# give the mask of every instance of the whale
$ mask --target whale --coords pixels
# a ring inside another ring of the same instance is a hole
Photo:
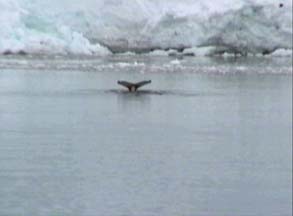
[[[140,88],[143,86],[151,83],[151,80],[146,80],[138,82],[135,83],[122,80],[118,80],[117,83],[122,86],[127,88],[129,92],[135,92]]]

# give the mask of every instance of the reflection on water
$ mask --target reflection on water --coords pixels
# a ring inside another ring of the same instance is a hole
[[[124,110],[125,114],[129,115],[129,118],[132,118],[133,115],[132,112],[141,112],[141,111],[146,109],[149,108],[151,101],[150,95],[147,93],[143,93],[142,91],[132,92],[116,90],[110,90],[104,92],[114,94],[117,96],[117,101],[118,107]]]
[[[123,96],[130,97],[128,98],[142,97],[148,95],[156,95],[182,97],[193,97],[212,96],[218,96],[222,95],[220,93],[200,92],[195,92],[183,90],[139,90],[136,92],[128,92],[130,91],[111,89],[113,90],[105,90],[104,93],[111,93]]]
[[[126,90],[112,89],[81,89],[83,90],[61,91],[51,90],[38,92],[32,91],[17,91],[13,90],[9,91],[1,91],[0,96],[5,97],[50,97],[56,98],[59,97],[99,97],[103,97],[107,95],[117,95],[118,97],[125,98],[124,100],[130,100],[132,99],[139,100],[148,96],[163,96],[186,97],[208,97],[219,96],[223,95],[222,93],[210,92],[206,92],[182,90],[174,89],[176,90],[139,90],[135,92],[130,92]]]
[[[0,74],[0,215],[14,216],[18,215],[69,216],[123,215],[162,216],[193,215],[213,216],[243,215],[287,216],[291,215],[292,193],[292,75],[286,73],[281,75],[267,74],[235,73],[231,62],[226,63],[232,66],[225,69],[232,72],[227,74],[191,73],[187,71],[173,72],[146,70],[144,74],[128,68],[100,72],[80,70],[74,71],[2,70]],[[131,80],[152,78],[153,84],[133,94],[121,89],[115,82],[122,78]],[[244,69],[257,67],[257,63],[241,60]],[[163,58],[155,60],[162,65],[171,60]],[[205,63],[194,60],[194,68]],[[145,65],[153,64],[153,61],[145,61]]]

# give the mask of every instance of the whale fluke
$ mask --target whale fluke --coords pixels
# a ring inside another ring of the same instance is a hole
[[[137,91],[137,89],[147,84],[151,83],[151,80],[147,80],[143,81],[135,83],[130,82],[126,81],[119,81],[117,82],[118,84],[123,86],[127,88],[130,91],[128,92],[133,92]]]

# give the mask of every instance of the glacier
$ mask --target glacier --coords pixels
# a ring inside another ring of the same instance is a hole
[[[65,0],[61,1],[53,0],[0,0],[0,54],[40,54],[53,55],[57,54],[98,55],[109,55],[119,53],[149,53],[156,54],[169,53],[181,53],[185,55],[220,55],[224,54],[249,55],[264,55],[274,53],[280,53],[292,54],[292,0],[281,1],[269,0],[217,0],[213,1],[195,0],[186,0],[182,1],[172,0],[136,0],[132,1],[124,0]]]

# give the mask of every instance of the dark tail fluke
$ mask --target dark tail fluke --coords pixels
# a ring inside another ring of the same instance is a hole
[[[133,83],[126,81],[119,81],[117,82],[118,84],[123,86],[127,88],[130,92],[137,91],[137,89],[147,84],[150,84],[151,82],[151,80],[144,80],[146,81],[136,82],[138,83]]]

